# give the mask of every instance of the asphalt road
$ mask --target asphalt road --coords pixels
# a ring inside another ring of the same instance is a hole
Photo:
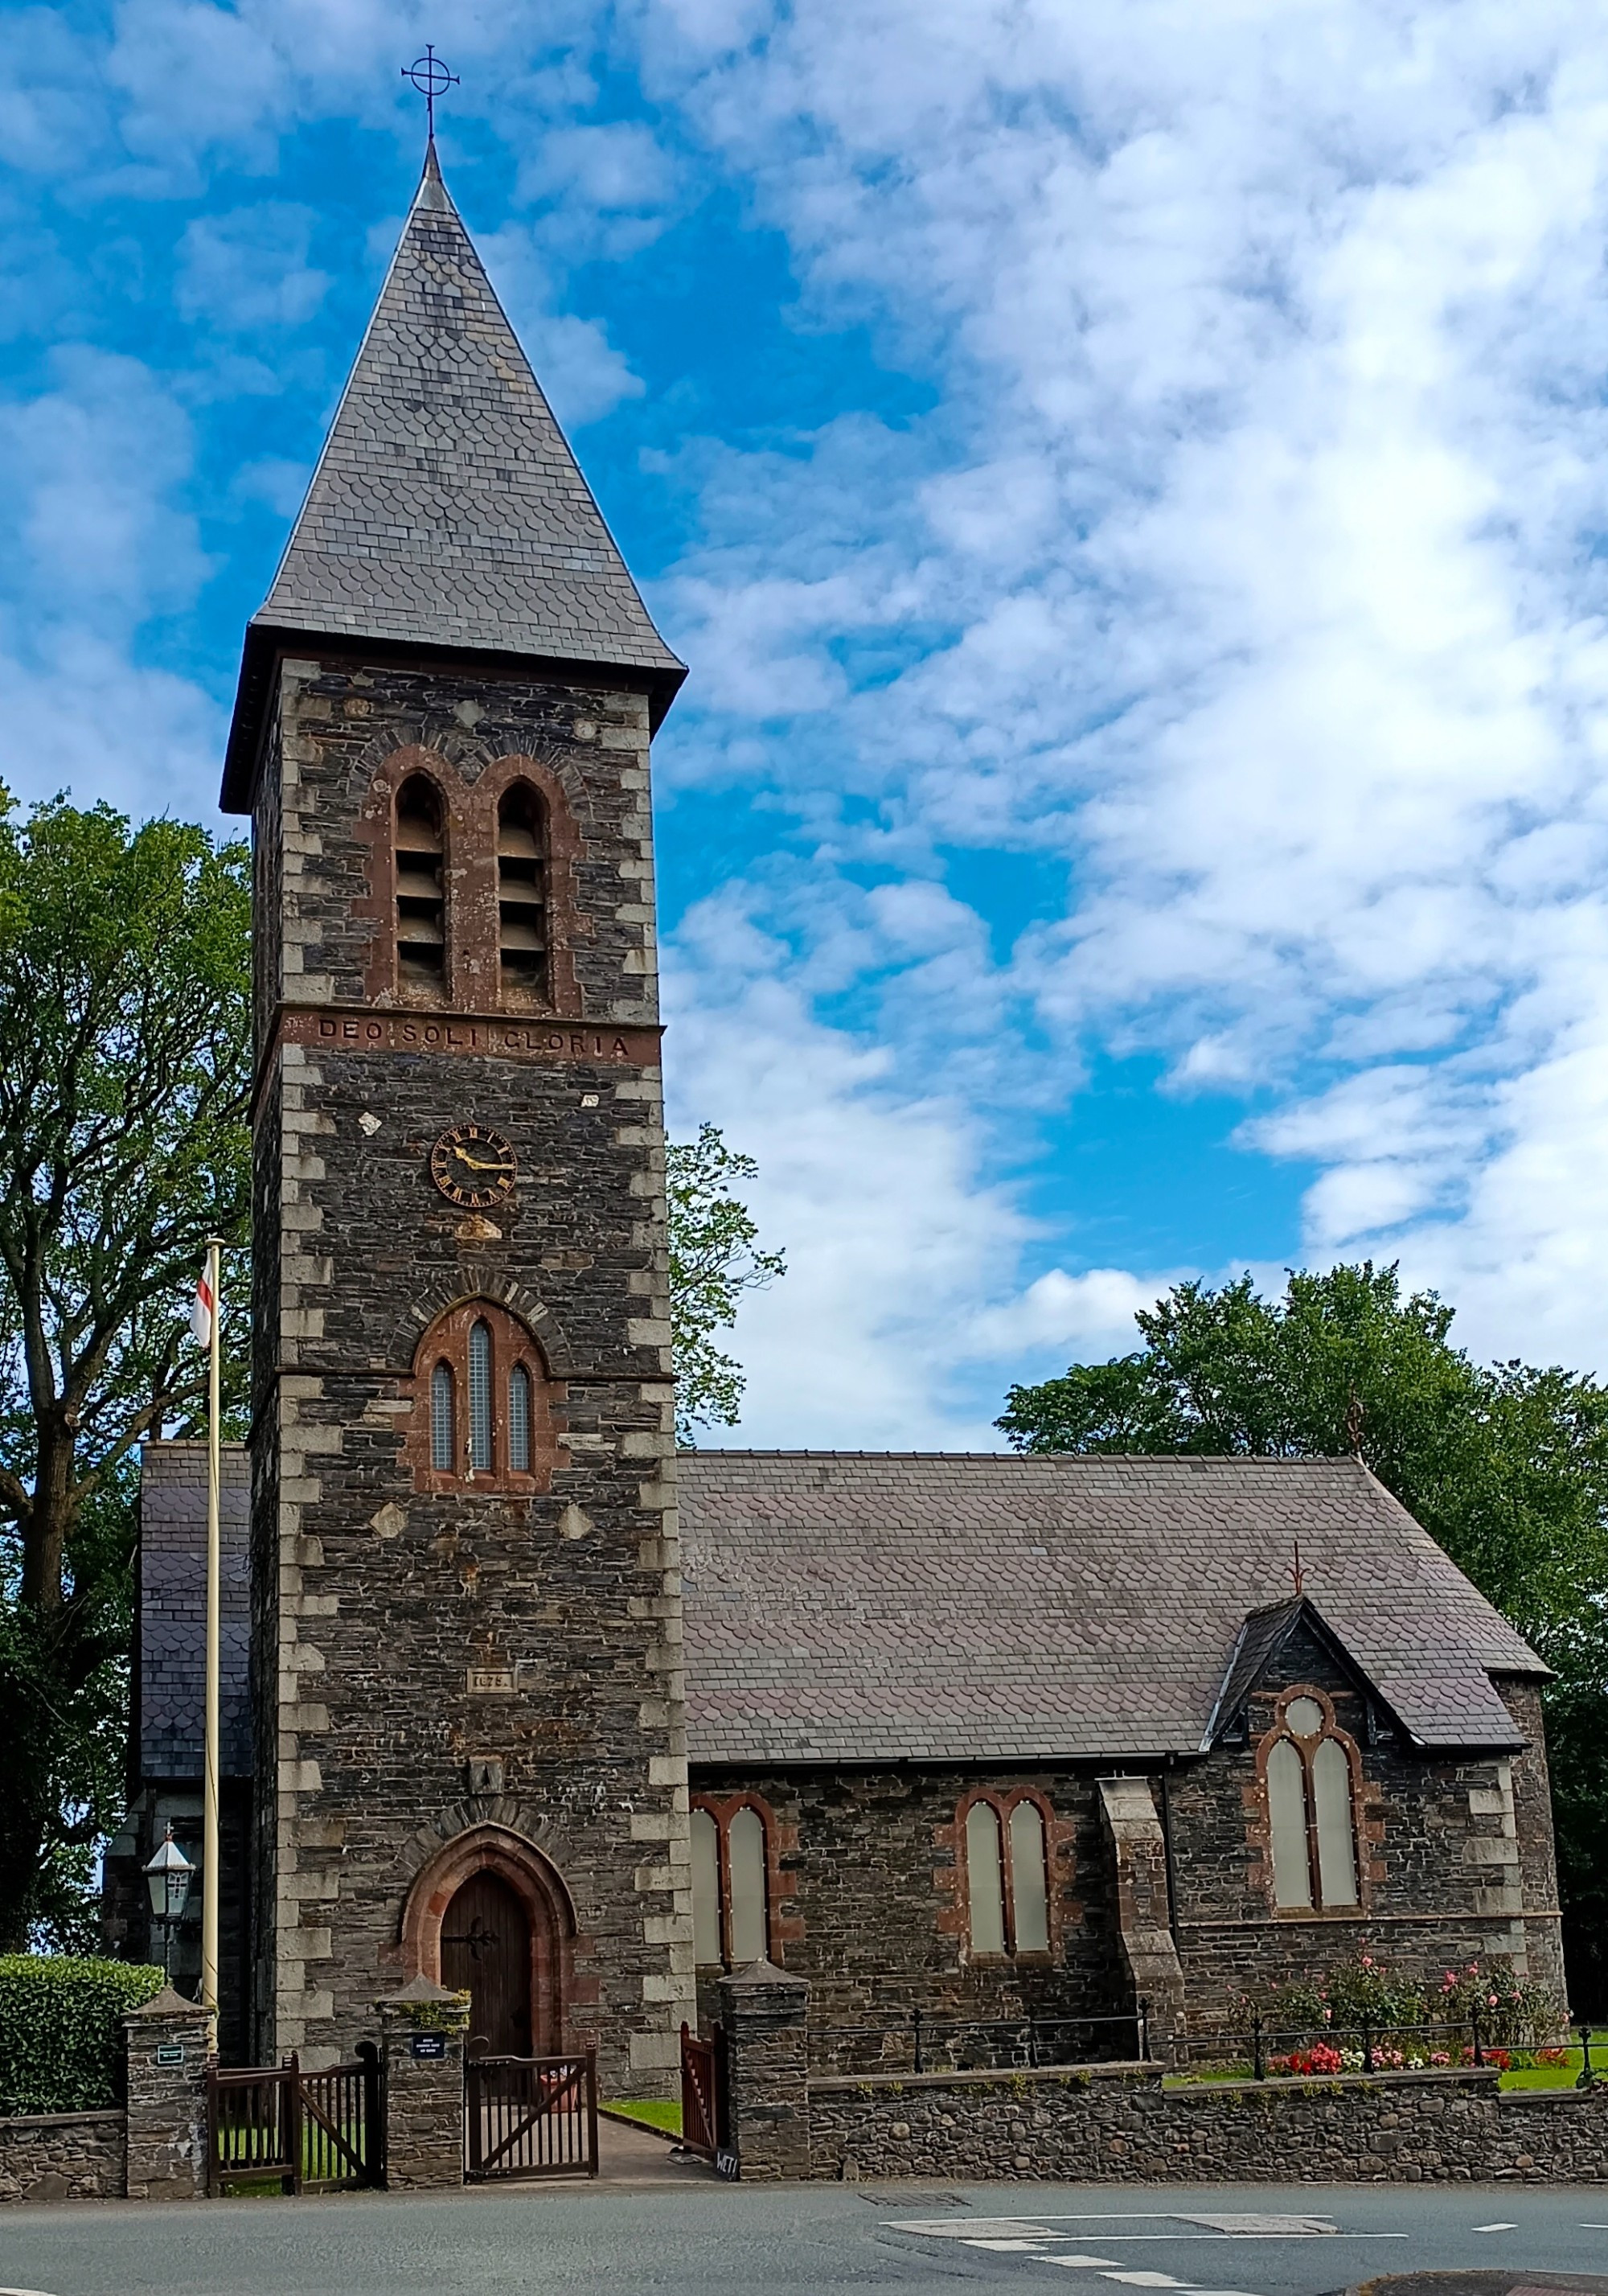
[[[668,2296],[887,2290],[911,2296],[976,2286],[1000,2296],[1032,2296],[1050,2287],[1079,2296],[1319,2296],[1390,2274],[1457,2270],[1608,2275],[1608,2187],[1482,2186],[1134,2188],[1008,2185],[731,2186],[694,2177],[589,2186],[513,2185],[416,2198],[359,2194],[144,2207],[117,2203],[8,2210],[0,2219],[0,2289],[62,2296],[524,2296],[524,2292],[668,2292]]]

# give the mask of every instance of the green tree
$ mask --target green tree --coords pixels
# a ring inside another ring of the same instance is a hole
[[[37,806],[23,824],[0,791],[0,1739],[9,1756],[7,1791],[0,1799],[0,1951],[37,1936],[69,1948],[89,1942],[86,1891],[97,1843],[120,1807],[126,1740],[138,1443],[168,1425],[187,1432],[204,1386],[204,1357],[185,1336],[185,1313],[208,1234],[243,1244],[249,1214],[249,863],[243,845],[215,849],[202,829],[162,820],[135,829],[107,806],[78,810],[61,800]],[[229,1356],[231,1397],[241,1395],[241,1316]]]
[[[754,1160],[728,1147],[718,1127],[705,1122],[693,1141],[670,1143],[667,1149],[671,1311],[677,1384],[677,1435],[681,1443],[691,1444],[699,1427],[737,1423],[746,1381],[739,1363],[715,1344],[714,1334],[733,1325],[743,1292],[764,1287],[786,1272],[784,1253],[759,1249],[757,1225],[734,1188],[757,1177]]]
[[[1579,1374],[1511,1361],[1478,1365],[1449,1340],[1454,1311],[1430,1291],[1402,1295],[1396,1267],[1364,1264],[1290,1274],[1282,1300],[1261,1298],[1248,1275],[1222,1287],[1181,1283],[1137,1317],[1142,1349],[1009,1391],[1000,1424],[1017,1447],[1030,1452],[1168,1451],[1293,1456],[1333,1456],[1357,1447],[1376,1474],[1557,1671],[1546,1702],[1575,2004],[1597,2015],[1608,2011],[1608,1971],[1602,1941],[1608,1926],[1608,1388]]]

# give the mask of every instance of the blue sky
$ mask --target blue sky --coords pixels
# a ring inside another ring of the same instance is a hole
[[[1585,5],[1022,0],[655,0],[651,8],[482,0],[444,19],[377,0],[130,0],[0,12],[0,776],[24,800],[56,789],[210,818],[242,623],[261,599],[418,175],[422,122],[398,69],[433,37],[460,75],[439,131],[448,182],[664,629],[692,672],[657,749],[673,1119],[714,1119],[761,1160],[755,1205],[792,1272],[743,1315],[752,1441],[906,1446],[985,1442],[1006,1384],[1130,1343],[1131,1310],[1174,1277],[1383,1253],[1447,1292],[1474,1349],[1608,1368],[1602,1305],[1608,1267],[1604,373],[1608,46]]]

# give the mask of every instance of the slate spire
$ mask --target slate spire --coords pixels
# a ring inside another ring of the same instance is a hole
[[[444,184],[432,141],[412,207],[270,594],[250,625],[224,780],[224,808],[248,805],[268,651],[285,636],[533,657],[575,668],[623,672],[650,692],[656,723],[686,673],[657,633]]]

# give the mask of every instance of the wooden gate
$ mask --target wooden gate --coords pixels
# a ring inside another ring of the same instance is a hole
[[[682,2109],[682,2144],[721,2166],[730,2150],[726,2108],[724,2035],[717,2024],[711,2040],[699,2038],[684,2021],[681,2029]]]
[[[276,2184],[286,2194],[380,2185],[383,2180],[383,2122],[378,2051],[364,2043],[355,2062],[304,2073],[294,2053],[276,2069],[221,2069],[212,2065],[208,2071],[208,2189],[210,2195],[241,2189],[261,2191]]]
[[[597,2175],[599,2167],[595,2051],[583,2054],[523,2058],[483,2056],[466,2063],[465,2172],[469,2180]]]

